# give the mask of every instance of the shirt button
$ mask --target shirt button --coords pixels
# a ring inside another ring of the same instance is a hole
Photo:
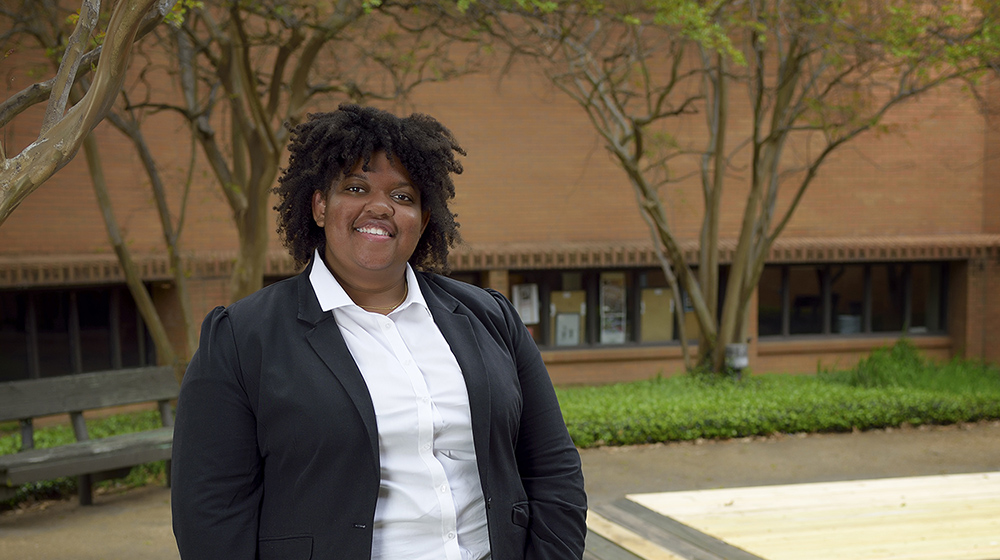
[[[455,533],[451,532],[450,531],[447,535],[447,538],[450,539],[454,539],[455,537]]]
[[[391,329],[391,323],[389,322],[384,322],[382,325],[384,330],[388,330]]]
[[[440,492],[442,493],[446,493],[448,490],[448,486],[446,485],[442,485],[440,488]]]
[[[411,359],[406,359],[403,363],[404,366],[412,366],[413,364],[413,360]]]
[[[431,448],[430,444],[424,444],[422,447],[423,450],[426,451],[430,449]]]

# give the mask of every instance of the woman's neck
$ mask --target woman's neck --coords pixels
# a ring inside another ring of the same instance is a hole
[[[339,275],[331,269],[331,272],[341,286],[354,303],[368,311],[386,315],[400,306],[405,300],[408,294],[408,288],[405,272],[392,281],[385,283],[361,283],[349,281]]]

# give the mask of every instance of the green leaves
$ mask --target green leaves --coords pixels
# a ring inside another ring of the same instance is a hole
[[[172,7],[171,11],[164,16],[164,22],[175,28],[179,28],[183,22],[185,17],[189,11],[200,9],[204,8],[204,3],[200,0],[178,0],[176,4]]]
[[[1000,417],[1000,370],[974,362],[955,361],[937,366],[919,355],[913,345],[904,341],[891,348],[878,350],[851,371],[822,374],[818,376],[770,375],[746,377],[743,381],[715,376],[687,376],[597,387],[566,388],[558,390],[564,418],[577,446],[624,445],[703,438],[727,438],[784,433],[863,430],[910,424],[944,424]]]

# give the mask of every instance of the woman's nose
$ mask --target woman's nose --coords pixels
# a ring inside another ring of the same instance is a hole
[[[393,208],[391,199],[387,195],[375,194],[366,206],[366,211],[374,216],[389,216],[393,214]]]

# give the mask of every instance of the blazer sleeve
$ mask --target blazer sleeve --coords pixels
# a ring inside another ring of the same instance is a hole
[[[255,559],[257,552],[258,513],[262,492],[262,471],[257,442],[254,389],[248,385],[241,369],[234,333],[227,310],[220,307],[209,313],[202,326],[200,345],[186,371],[178,401],[171,464],[171,501],[174,532],[182,560]]]
[[[522,397],[522,412],[515,451],[521,481],[529,500],[530,518],[528,542],[525,551],[525,560],[558,559],[582,559],[585,545],[587,504],[580,456],[568,433],[549,375],[535,343],[512,305],[504,296],[491,290],[501,306],[509,335],[511,350],[516,361]]]

